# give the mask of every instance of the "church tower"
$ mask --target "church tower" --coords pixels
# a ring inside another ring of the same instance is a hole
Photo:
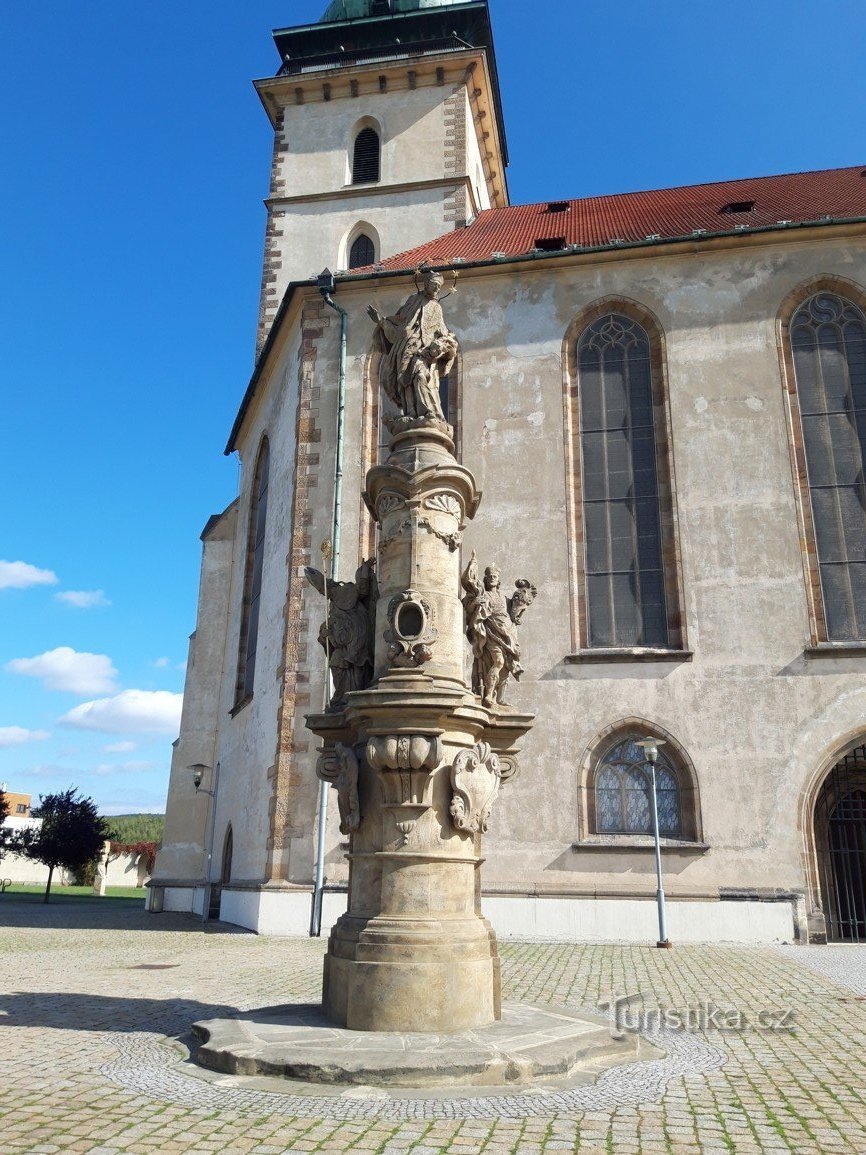
[[[509,203],[505,171],[508,160],[487,0],[333,0],[317,24],[279,30],[273,34],[282,63],[278,75],[255,83],[274,130],[274,139],[257,346],[260,350],[289,282],[314,278],[322,269],[345,270],[371,265],[469,223],[480,211]]]

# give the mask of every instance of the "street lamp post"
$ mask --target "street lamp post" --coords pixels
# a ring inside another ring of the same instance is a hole
[[[660,840],[658,818],[656,778],[656,763],[660,746],[665,744],[664,740],[649,736],[636,744],[643,748],[647,762],[651,770],[651,795],[653,830],[657,881],[657,889],[656,893],[658,912],[659,940],[656,945],[660,948],[670,949],[672,945],[667,936],[665,898],[663,886]]]

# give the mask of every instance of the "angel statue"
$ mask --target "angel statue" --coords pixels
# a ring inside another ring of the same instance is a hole
[[[518,680],[523,669],[520,663],[520,649],[517,637],[517,627],[526,609],[536,597],[536,587],[526,579],[517,580],[514,594],[509,599],[502,593],[499,569],[495,565],[485,568],[483,582],[479,577],[476,555],[475,550],[461,578],[461,583],[466,595],[463,599],[466,617],[466,634],[473,648],[472,691],[481,696],[483,705],[489,708],[504,704],[503,693],[509,674]]]
[[[375,559],[368,559],[357,569],[354,582],[328,581],[322,571],[309,567],[305,567],[305,575],[312,586],[329,601],[325,620],[320,627],[318,639],[327,654],[334,690],[329,706],[330,710],[338,709],[349,692],[367,688],[372,680],[374,660],[374,635],[376,604],[378,597],[378,586],[374,571]]]
[[[447,328],[438,295],[444,284],[443,276],[429,268],[421,271],[420,290],[408,298],[394,316],[383,317],[372,304],[366,312],[377,325],[374,345],[383,355],[380,365],[380,385],[404,416],[410,419],[436,419],[445,422],[439,394],[439,380],[447,375],[455,360],[458,348],[457,338]]]

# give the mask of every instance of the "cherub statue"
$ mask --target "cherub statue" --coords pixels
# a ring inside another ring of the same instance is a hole
[[[368,559],[357,570],[354,582],[329,582],[321,571],[306,566],[305,574],[311,585],[328,599],[328,613],[319,630],[319,642],[326,649],[334,688],[333,696],[329,704],[331,710],[340,708],[347,693],[366,688],[372,680],[374,660],[374,635],[376,603],[378,598],[378,587],[374,571],[375,559]]]
[[[517,637],[517,627],[526,609],[536,598],[537,588],[526,579],[517,580],[514,594],[508,599],[502,592],[499,570],[495,565],[485,568],[483,582],[479,577],[476,555],[475,550],[460,580],[466,595],[463,599],[466,617],[466,634],[473,648],[472,691],[481,696],[483,704],[489,708],[505,704],[503,694],[509,675],[518,680],[523,669],[520,663],[520,649]]]
[[[372,304],[366,310],[376,325],[376,345],[383,355],[380,365],[380,384],[386,394],[400,410],[403,416],[412,419],[436,419],[445,422],[439,395],[439,379],[446,376],[454,362],[458,348],[457,338],[447,328],[438,295],[444,284],[443,276],[432,270],[426,269],[421,272],[420,290],[408,298],[394,316],[382,316]]]

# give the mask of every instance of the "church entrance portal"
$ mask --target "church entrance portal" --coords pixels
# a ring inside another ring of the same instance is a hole
[[[866,746],[860,746],[850,752],[832,768],[821,787],[815,805],[814,826],[821,896],[826,919],[828,940],[840,942],[866,942]]]

